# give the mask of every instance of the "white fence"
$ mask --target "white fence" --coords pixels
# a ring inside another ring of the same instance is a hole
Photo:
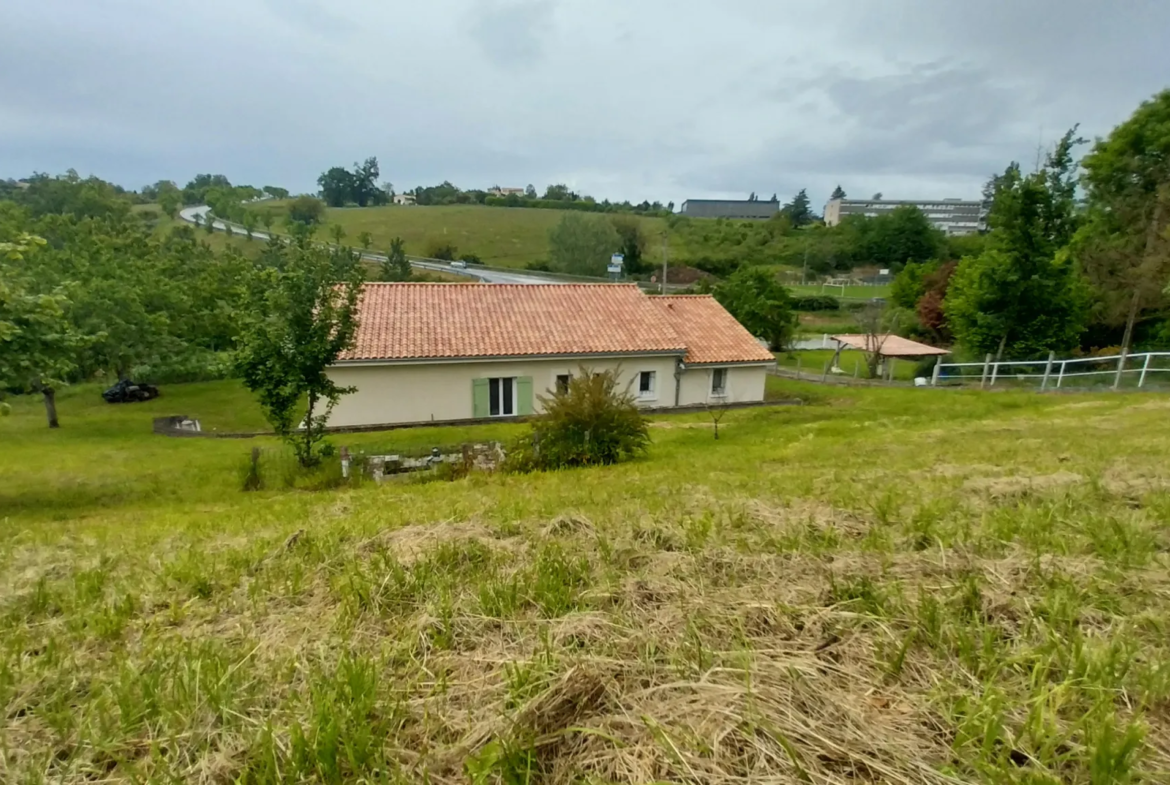
[[[1170,352],[1152,352],[1129,354],[1124,352],[1120,355],[1059,359],[1052,353],[1046,360],[1028,361],[994,361],[989,353],[983,363],[937,363],[934,368],[931,384],[937,386],[974,384],[977,380],[981,389],[999,386],[1031,386],[1038,383],[1041,390],[1081,387],[1144,388],[1156,382],[1170,382]]]

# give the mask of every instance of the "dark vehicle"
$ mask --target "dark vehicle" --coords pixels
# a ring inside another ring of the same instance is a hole
[[[150,385],[136,383],[124,378],[102,393],[102,398],[110,404],[148,401],[158,397],[160,393],[157,387]]]

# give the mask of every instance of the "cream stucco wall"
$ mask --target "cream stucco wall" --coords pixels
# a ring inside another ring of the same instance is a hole
[[[722,399],[711,397],[711,390],[713,368],[703,367],[693,367],[686,370],[682,376],[679,405],[684,406],[700,405],[720,401],[730,403],[754,402],[763,400],[766,377],[766,366],[733,366],[728,368],[727,395]]]
[[[638,374],[643,371],[656,371],[655,396],[641,399],[640,404],[647,407],[674,406],[676,356],[653,356],[616,359],[488,361],[448,363],[416,363],[393,365],[339,365],[329,369],[328,374],[337,385],[355,387],[358,391],[342,397],[330,416],[329,427],[342,427],[469,419],[473,417],[473,379],[511,377],[532,377],[534,397],[547,394],[554,386],[558,374],[576,374],[581,367],[599,371],[618,370],[623,385],[628,384],[636,396]],[[535,410],[540,411],[540,400],[534,400]],[[759,395],[762,400],[762,371]]]

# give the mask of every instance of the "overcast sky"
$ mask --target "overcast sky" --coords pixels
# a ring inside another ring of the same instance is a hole
[[[312,190],[322,169],[375,155],[398,190],[448,179],[465,188],[563,182],[600,198],[678,201],[691,197],[789,196],[804,186],[818,206],[838,182],[854,197],[881,191],[888,198],[976,197],[988,175],[1017,158],[1032,165],[1039,142],[1048,143],[1077,121],[1088,136],[1106,133],[1152,94],[1170,85],[1170,3],[1165,0],[836,0],[826,3],[773,0],[136,0],[0,0],[0,177],[75,169],[134,187],[165,178],[182,184],[198,171],[224,173],[234,182]]]

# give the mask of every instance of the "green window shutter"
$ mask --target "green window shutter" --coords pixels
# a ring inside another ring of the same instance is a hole
[[[473,379],[473,418],[486,418],[490,416],[490,400],[489,379]]]
[[[533,381],[532,377],[519,377],[516,379],[517,389],[517,401],[518,415],[523,416],[534,414],[533,398]]]

